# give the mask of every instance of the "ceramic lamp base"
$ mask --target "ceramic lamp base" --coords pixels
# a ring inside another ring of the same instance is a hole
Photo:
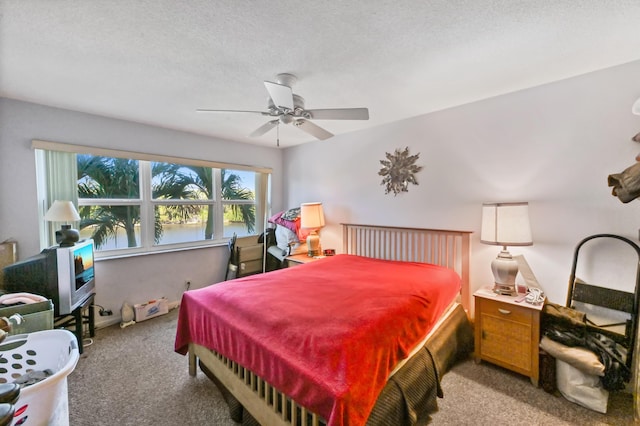
[[[506,249],[500,252],[497,258],[493,260],[491,266],[494,277],[495,284],[493,290],[496,294],[509,295],[513,296],[517,294],[515,281],[518,271],[518,264],[517,262]]]
[[[75,245],[75,243],[79,241],[79,230],[71,229],[71,225],[62,225],[62,229],[55,232],[56,237],[56,241],[60,247],[69,247]]]
[[[311,234],[307,236],[307,240],[308,256],[311,257],[318,256],[321,254],[320,245],[320,240],[318,235],[316,231],[315,231],[311,233]]]

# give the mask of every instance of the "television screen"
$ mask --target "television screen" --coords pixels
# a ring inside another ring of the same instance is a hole
[[[57,288],[59,307],[60,314],[70,313],[83,304],[91,294],[95,291],[93,244],[93,240],[82,240],[71,247],[57,247]]]
[[[74,259],[75,285],[77,291],[84,285],[94,279],[94,272],[93,249],[93,245],[86,245],[76,248],[73,253]]]

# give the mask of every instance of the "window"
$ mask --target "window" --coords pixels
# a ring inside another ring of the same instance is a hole
[[[93,238],[97,250],[104,250],[141,247],[142,241],[140,233],[142,203],[143,199],[141,194],[140,175],[141,161],[136,160],[80,154],[76,156],[77,176],[78,205],[81,218],[80,227],[81,238]]]
[[[74,164],[76,168],[75,181],[71,182],[69,178],[57,179],[51,177],[51,169],[55,169],[55,161],[45,160],[39,162],[38,170],[45,169],[38,181],[47,188],[40,192],[48,201],[47,206],[58,198],[55,186],[77,186],[77,204],[82,221],[74,226],[80,230],[81,238],[93,238],[99,256],[146,252],[221,243],[234,234],[239,236],[252,235],[262,232],[268,201],[268,184],[269,174],[262,169],[192,160],[154,156],[144,159],[145,155],[103,150],[97,155],[83,151],[82,147],[74,147],[78,153],[70,153],[75,162],[65,158],[66,164]],[[71,145],[55,144],[54,148],[61,146],[67,151],[72,151]],[[44,247],[51,245],[51,239],[45,234]],[[50,151],[38,150],[46,158]]]

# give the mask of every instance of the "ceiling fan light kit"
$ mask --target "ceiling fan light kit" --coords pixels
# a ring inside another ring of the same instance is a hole
[[[294,74],[283,73],[277,75],[276,82],[264,81],[265,88],[269,94],[269,99],[266,111],[222,110],[198,109],[197,112],[238,113],[248,113],[259,114],[274,118],[256,129],[249,136],[254,137],[262,136],[280,123],[285,124],[291,124],[317,139],[323,140],[333,137],[332,133],[317,125],[309,120],[369,120],[368,108],[306,109],[303,97],[293,93],[292,87],[298,79]]]

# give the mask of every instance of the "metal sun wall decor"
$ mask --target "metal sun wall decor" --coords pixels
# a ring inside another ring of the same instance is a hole
[[[387,160],[379,160],[383,166],[377,174],[383,177],[381,185],[385,186],[385,195],[392,191],[395,196],[402,192],[408,192],[408,183],[418,185],[414,175],[423,168],[414,164],[419,157],[419,153],[415,155],[409,155],[409,150],[407,146],[402,152],[398,147],[393,154],[387,152],[386,155]]]

